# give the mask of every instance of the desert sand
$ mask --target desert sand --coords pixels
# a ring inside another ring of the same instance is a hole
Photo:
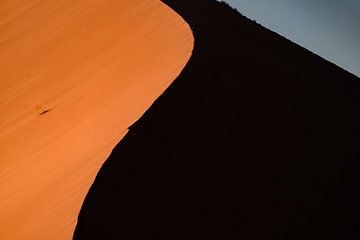
[[[196,43],[190,60],[180,75],[135,124],[131,126],[128,134],[115,148],[99,172],[83,204],[74,236],[76,240],[118,239],[135,240],[141,239],[174,240],[202,239],[235,240],[289,239],[293,240],[316,239],[359,239],[359,203],[360,115],[360,79],[238,13],[225,4],[214,0],[162,0],[187,21],[193,30]]]
[[[167,6],[157,0],[133,0],[129,1],[97,0],[69,0],[65,1],[51,0],[1,0],[0,5],[0,240],[45,239],[71,239],[79,211],[85,196],[99,169],[114,147],[127,132],[127,128],[139,118],[154,101],[171,83],[179,74],[189,59],[193,46],[193,38],[190,28],[183,19]]]

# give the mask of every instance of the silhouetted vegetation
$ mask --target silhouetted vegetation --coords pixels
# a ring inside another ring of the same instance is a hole
[[[228,3],[224,1],[220,1],[221,4],[227,7],[240,14],[241,15],[242,15],[239,11],[239,10],[233,7]]]
[[[220,5],[221,4],[225,7],[232,10],[234,12],[235,12],[243,17],[247,18],[249,17],[247,17],[240,12],[237,8],[233,7],[228,3],[224,1],[220,1]],[[255,24],[260,25],[262,24],[258,23],[256,19],[251,19]]]

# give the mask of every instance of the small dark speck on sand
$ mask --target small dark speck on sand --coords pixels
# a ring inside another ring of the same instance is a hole
[[[43,111],[39,114],[42,115],[49,112],[51,109],[48,109]]]

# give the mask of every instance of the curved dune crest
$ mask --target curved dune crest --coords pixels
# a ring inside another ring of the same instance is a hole
[[[122,1],[100,0],[57,1],[53,0],[5,0],[0,2],[0,191],[0,239],[71,239],[77,216],[84,198],[98,170],[116,144],[126,133],[128,127],[137,120],[152,103],[169,85],[178,75],[190,57],[193,46],[193,37],[190,29],[182,18],[158,0],[142,0]]]
[[[226,4],[215,0],[162,0],[186,20],[194,31],[196,44],[189,62],[177,79],[130,129],[124,140],[117,145],[99,172],[82,206],[74,235],[75,240],[104,239],[263,239],[309,239],[351,239],[359,235],[357,210],[360,200],[356,193],[359,181],[358,166],[360,155],[358,144],[360,140],[360,103],[359,99],[360,79],[349,73],[243,16]]]

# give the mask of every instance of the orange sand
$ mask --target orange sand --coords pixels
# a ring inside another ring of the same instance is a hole
[[[84,198],[97,172],[114,147],[126,133],[128,127],[141,116],[144,112],[178,75],[190,57],[193,46],[193,38],[189,27],[180,16],[158,0],[0,0],[0,239],[33,240],[42,240],[71,239],[78,214]]]

